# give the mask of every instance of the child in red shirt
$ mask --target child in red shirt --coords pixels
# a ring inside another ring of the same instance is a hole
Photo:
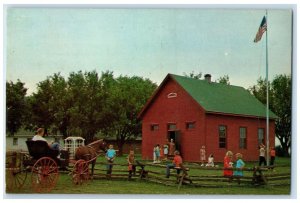
[[[271,148],[270,153],[270,158],[271,156],[270,163],[270,167],[271,165],[273,169],[274,168],[274,164],[276,153],[275,148]]]
[[[224,158],[224,168],[223,173],[224,177],[228,177],[230,183],[232,181],[233,171],[234,170],[230,170],[233,168],[233,164],[232,159],[233,153],[231,151],[227,151],[227,152]]]

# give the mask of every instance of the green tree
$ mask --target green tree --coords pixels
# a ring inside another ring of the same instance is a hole
[[[106,71],[100,77],[96,71],[86,72],[79,71],[70,73],[67,81],[59,74],[54,74],[38,84],[38,91],[28,98],[31,109],[30,121],[27,126],[33,129],[39,126],[46,128],[50,132],[56,132],[59,130],[65,136],[80,136],[84,137],[87,143],[91,142],[98,133],[116,138],[119,148],[122,154],[122,147],[126,140],[135,138],[141,134],[141,124],[137,119],[137,115],[157,86],[149,80],[134,76],[134,77],[121,76],[115,79],[112,72]]]
[[[269,81],[269,108],[279,117],[275,121],[275,134],[279,141],[286,157],[289,155],[289,151],[291,144],[291,77],[286,75],[277,75],[271,83]],[[249,91],[259,100],[264,104],[266,104],[266,95],[267,85],[266,81],[261,78],[259,78],[256,85],[249,88]]]
[[[102,77],[99,77],[96,71],[82,73],[80,70],[78,73],[71,73],[68,80],[68,84],[69,88],[68,90],[69,100],[72,104],[71,108],[68,110],[70,118],[70,126],[68,130],[70,135],[71,134],[84,137],[89,144],[94,138],[95,134],[99,132],[102,129],[107,127],[107,125],[111,123],[111,119],[108,115],[109,111],[107,108],[107,101],[110,94],[110,89],[108,86],[112,84],[113,80],[113,76],[111,72],[102,73]]]
[[[202,72],[196,73],[195,74],[193,70],[191,73],[187,74],[185,72],[182,74],[186,77],[189,77],[194,79],[198,79],[198,80],[202,78]]]
[[[23,84],[19,79],[16,83],[10,82],[6,82],[6,132],[11,136],[13,136],[22,126],[23,121],[24,123],[25,114],[27,110],[26,100],[25,98],[27,90],[24,86],[24,82]]]
[[[276,126],[275,130],[276,134],[276,136],[279,140],[283,150],[285,156],[289,156],[289,150],[291,146],[291,107],[292,91],[291,76],[283,75],[277,75],[271,84],[272,88],[273,98],[272,97],[273,110],[279,118],[275,121]]]
[[[123,146],[126,140],[134,139],[141,135],[141,122],[137,118],[138,113],[146,103],[150,97],[157,86],[148,79],[144,79],[140,77],[135,76],[131,77],[125,76],[119,76],[115,81],[113,86],[111,90],[111,94],[109,97],[108,107],[110,110],[110,115],[109,117],[111,122],[107,130],[111,136],[115,136],[119,150],[119,153],[122,154],[123,150]]]
[[[220,83],[221,84],[230,85],[229,78],[229,76],[227,75],[223,75],[225,76],[221,76],[219,79],[218,78],[216,82]]]
[[[51,77],[47,77],[47,79],[38,83],[37,88],[37,92],[32,94],[32,96],[28,97],[28,101],[30,108],[31,114],[30,112],[31,117],[30,120],[28,120],[26,125],[28,129],[35,130],[37,129],[35,128],[41,127],[45,128],[45,134],[49,134],[48,130],[50,129],[53,124],[54,120],[54,116],[55,112],[54,113],[53,105],[51,105],[51,99],[52,101],[55,93],[53,90],[52,86],[52,82],[53,84]]]

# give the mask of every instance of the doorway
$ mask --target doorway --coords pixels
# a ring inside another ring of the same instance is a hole
[[[180,133],[180,131],[176,130],[171,130],[173,131],[168,131],[168,137],[167,137],[169,141],[172,139],[174,140],[175,146],[175,150],[181,151],[180,152],[182,156],[181,148]]]

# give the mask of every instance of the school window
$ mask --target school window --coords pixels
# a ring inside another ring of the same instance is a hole
[[[189,130],[190,129],[194,129],[195,127],[195,122],[186,122],[186,129]]]
[[[226,143],[227,131],[226,126],[220,125],[219,128],[219,148],[226,148]]]
[[[247,138],[246,140],[247,136],[247,131],[245,127],[240,127],[240,137],[239,148],[242,149],[246,149],[246,144]]]
[[[151,124],[151,131],[155,131],[159,130],[159,125],[157,124]]]
[[[168,130],[176,130],[176,128],[177,128],[175,123],[169,123],[168,126]]]
[[[258,144],[261,145],[259,144],[264,144],[265,143],[264,136],[264,129],[263,128],[259,128],[258,131]]]
[[[18,145],[18,138],[13,138],[13,145],[16,145],[14,146]]]

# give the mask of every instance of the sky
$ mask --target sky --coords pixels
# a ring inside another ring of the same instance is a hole
[[[276,9],[268,9],[268,39],[269,61],[269,80],[278,74],[291,74],[291,49],[294,48],[293,71],[294,82],[293,96],[293,120],[297,122],[297,70],[296,49],[297,41],[295,36],[292,48],[292,14],[294,18],[294,34],[297,34],[298,15],[285,8],[294,7],[295,12],[298,7],[298,0],[247,0],[241,1],[227,0],[196,1],[192,0],[158,0],[129,1],[125,0],[101,0],[101,3],[109,5],[98,5],[98,0],[50,0],[45,0],[42,5],[40,0],[2,0],[2,16],[3,55],[1,59],[3,63],[0,75],[3,81],[0,85],[1,99],[5,99],[5,81],[15,81],[20,79],[28,89],[28,93],[36,92],[36,84],[54,74],[59,72],[67,78],[71,72],[96,70],[100,73],[107,70],[114,71],[115,75],[136,75],[150,79],[159,85],[167,73],[182,75],[193,71],[212,74],[213,81],[224,75],[229,75],[231,85],[242,86],[246,88],[255,84],[259,77],[265,77],[265,55],[266,33],[258,44],[254,44],[253,40],[263,17],[265,13],[264,6]],[[297,181],[292,182],[292,198],[283,200],[296,202],[298,177],[297,172],[297,137],[293,136],[292,150],[293,160],[292,175]],[[165,7],[178,9],[122,9],[122,7]],[[5,110],[4,100],[0,112],[3,121],[0,125],[4,136]],[[297,124],[293,122],[292,134],[297,136]],[[282,202],[282,198],[272,198],[273,202]],[[202,7],[209,7],[218,8],[225,7],[228,9],[206,9]],[[197,9],[179,9],[182,7],[200,7]],[[229,202],[241,202],[236,197]],[[118,7],[118,9],[103,9],[106,7]],[[64,9],[56,9],[61,4]],[[65,9],[68,5],[74,9]],[[142,201],[148,201],[146,196]],[[247,201],[254,201],[250,197]],[[238,6],[245,9],[236,9]],[[212,198],[208,196],[199,198]],[[1,139],[4,143],[5,136]],[[94,9],[98,6],[102,9]]]
[[[100,74],[106,70],[113,71],[115,76],[124,75],[130,76],[134,75],[149,79],[159,85],[168,73],[180,75],[188,74],[192,72],[205,74],[210,73],[214,82],[223,75],[229,75],[230,84],[248,88],[256,83],[259,77],[266,77],[266,32],[259,43],[253,42],[255,36],[266,10],[262,9],[210,8],[161,8],[125,8],[111,9],[92,7],[36,7],[8,6],[5,10],[5,22],[4,34],[5,54],[4,59],[6,81],[20,81],[24,82],[29,94],[36,91],[37,84],[55,73],[59,73],[67,79],[71,72],[96,70]],[[291,74],[292,56],[292,9],[277,8],[268,10],[267,16],[268,26],[268,60],[269,80],[280,74]]]

